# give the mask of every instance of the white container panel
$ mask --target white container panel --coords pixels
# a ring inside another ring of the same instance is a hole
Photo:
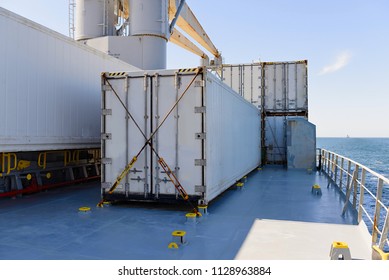
[[[124,168],[139,151],[143,146],[145,142],[145,138],[129,117],[126,110],[121,103],[120,100],[125,104],[126,108],[130,111],[132,116],[136,121],[143,133],[148,137],[150,129],[149,121],[150,112],[148,106],[150,95],[150,90],[144,87],[144,77],[139,77],[131,80],[131,82],[127,87],[127,81],[120,79],[110,81],[119,98],[115,95],[113,91],[107,91],[103,97],[103,109],[111,110],[112,114],[106,115],[103,119],[102,123],[104,127],[102,138],[106,134],[109,140],[103,141],[103,155],[106,160],[110,160],[112,163],[104,165],[104,181],[111,185],[115,182],[116,178]],[[150,167],[148,155],[149,151],[147,149],[139,155],[137,160],[133,167],[126,177],[117,188],[115,192],[124,193],[131,193],[144,196],[148,191],[150,184],[150,176],[147,174]],[[137,89],[129,91],[128,88]]]
[[[222,78],[224,82],[242,96],[243,94],[241,86],[240,75],[241,70],[241,65],[224,65],[222,71]]]
[[[212,74],[207,72],[198,77],[154,136],[152,143],[153,148],[164,160],[174,173],[189,196],[208,201],[213,199],[260,164],[260,114],[258,109],[241,97]],[[150,125],[154,132],[196,74],[167,70],[158,72],[129,72],[126,77],[109,79],[118,91],[126,89],[127,94],[119,94],[123,98],[127,96],[128,109],[140,125]],[[103,102],[105,109],[122,110],[117,119],[115,114],[103,116],[103,133],[112,133],[112,139],[103,140],[103,157],[112,160],[112,164],[103,164],[103,188],[109,188],[134,155],[138,152],[144,142],[137,129],[126,122],[124,111],[112,102]],[[149,163],[142,162],[140,166],[134,168],[141,169],[143,164],[149,172],[150,187],[145,191],[145,200],[165,198],[175,199],[179,196],[164,170],[158,164],[158,158],[154,153]],[[138,189],[133,189],[130,174],[135,173],[133,167],[122,184],[130,183],[130,187],[124,193],[123,189],[115,190],[112,196],[120,196],[124,199],[142,199],[139,195],[139,190],[143,190],[141,185]],[[147,89],[151,91],[151,100],[143,100],[145,83],[141,83],[139,77],[148,77]],[[141,118],[144,105],[150,108],[149,115],[145,124]],[[107,91],[102,94],[107,99],[118,99]],[[128,127],[128,141],[124,139],[123,131]],[[153,153],[149,145],[145,150],[149,155]],[[129,85],[128,90],[124,85],[128,79]],[[148,137],[152,133],[146,130]],[[138,141],[135,146],[131,141]],[[116,129],[108,128],[115,125]],[[123,156],[129,153],[130,157]]]
[[[6,152],[70,149],[98,147],[100,142],[100,98],[101,87],[100,74],[104,71],[123,71],[136,70],[137,68],[76,42],[69,38],[10,12],[0,7],[0,35],[2,39],[0,46],[1,63],[0,68],[0,96],[2,100],[2,107],[0,111],[0,117],[4,120],[0,124],[0,152]]]
[[[243,83],[244,93],[244,98],[253,104],[260,108],[261,100],[261,75],[262,75],[261,71],[262,67],[260,65],[256,64],[253,64],[249,65],[245,65],[243,66],[244,72],[243,70],[244,79],[243,77],[244,85]]]
[[[244,99],[218,79],[212,75],[208,73],[206,87],[206,158],[207,162],[206,171],[206,200],[210,201],[232,185],[238,180],[258,166],[260,165],[260,111]]]
[[[195,113],[195,107],[201,106],[201,87],[191,87],[178,104],[176,108],[166,120],[155,136],[153,144],[158,153],[175,173],[188,194],[195,195],[195,185],[202,185],[202,170],[201,166],[195,166],[195,159],[200,159],[202,155],[202,148],[201,141],[195,138],[196,133],[201,132],[202,126],[202,121],[201,114]],[[153,102],[154,125],[153,131],[156,129],[164,117],[176,102],[179,97],[193,78],[193,76],[184,75],[180,77],[180,88],[175,88],[176,79],[174,75],[154,77]],[[159,166],[155,156],[155,170],[158,170],[155,175],[156,195],[170,195],[175,193],[175,189],[172,183],[167,181],[168,177]],[[199,76],[196,80],[201,80]],[[159,193],[157,190],[159,186]]]
[[[222,78],[225,83],[235,91],[245,98],[247,100],[258,107],[260,106],[261,90],[261,71],[262,67],[261,64],[246,64],[242,65],[223,65],[222,74]]]
[[[261,97],[263,94],[264,100],[263,109],[269,112],[299,112],[308,110],[307,91],[307,61],[293,61],[291,62],[269,62],[248,64],[236,65],[223,65],[222,74],[222,78],[225,83],[232,88],[247,100],[261,108]]]
[[[264,106],[265,110],[272,111],[283,111],[285,107],[284,105],[286,101],[284,95],[286,91],[285,86],[285,82],[284,69],[283,65],[275,64],[265,65],[265,91],[266,93],[264,99]]]
[[[302,62],[294,65],[295,80],[295,87],[294,91],[296,95],[296,110],[303,110],[308,111],[308,83],[307,62]]]
[[[299,61],[297,62],[290,62],[268,63],[264,65],[265,85],[264,109],[267,111],[272,111],[274,112],[279,111],[284,112],[303,111],[307,111],[308,107],[307,96],[307,72],[306,61]]]

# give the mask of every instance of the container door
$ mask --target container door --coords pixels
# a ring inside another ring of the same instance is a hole
[[[185,191],[191,196],[196,195],[195,186],[202,186],[203,172],[203,167],[197,160],[202,158],[203,152],[203,137],[201,134],[203,128],[202,121],[202,114],[195,111],[202,106],[202,89],[199,76],[186,93],[156,133],[153,139],[153,147],[166,163],[178,179]],[[153,121],[152,126],[154,131],[156,130],[193,78],[195,74],[183,74],[177,73],[176,75],[162,76],[155,75],[153,79],[152,96],[152,116]],[[179,197],[175,187],[170,180],[164,169],[158,164],[158,158],[154,153],[153,160],[153,165],[152,192],[155,198],[174,197]]]
[[[109,79],[118,96],[111,90],[106,91],[103,95],[103,161],[104,167],[103,186],[109,188],[131,160],[140,150],[146,141],[142,133],[148,137],[150,134],[150,110],[148,105],[150,98],[150,78],[146,77],[138,77],[129,79],[125,78],[119,79]],[[145,149],[138,157],[137,161],[127,174],[113,194],[119,194],[132,197],[147,198],[150,192],[150,159],[149,150]],[[139,127],[139,129],[129,116],[123,104],[131,114]]]

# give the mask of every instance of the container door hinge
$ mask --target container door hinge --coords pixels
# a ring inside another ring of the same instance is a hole
[[[195,139],[200,140],[205,140],[206,138],[206,133],[195,133]]]
[[[112,115],[112,109],[102,109],[102,115]]]
[[[206,166],[206,159],[195,159],[195,166]]]
[[[112,134],[110,133],[105,133],[101,134],[101,139],[104,140],[111,140],[112,138]]]
[[[102,158],[101,161],[102,164],[112,164],[112,158]]]
[[[199,80],[201,81],[195,81],[194,86],[195,87],[205,87],[205,81],[203,80]]]
[[[194,110],[195,113],[206,113],[206,107],[204,106],[202,107],[195,107]]]
[[[206,192],[206,186],[198,185],[196,185],[195,188],[195,192],[202,192],[200,193]]]

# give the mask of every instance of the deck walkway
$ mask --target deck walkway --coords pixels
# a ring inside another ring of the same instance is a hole
[[[291,225],[310,225],[302,232],[320,231],[325,224],[346,225],[356,225],[356,212],[350,209],[342,217],[343,197],[334,186],[327,187],[327,177],[317,172],[309,174],[305,171],[288,171],[282,168],[266,167],[261,171],[255,171],[250,176],[242,189],[230,188],[208,206],[209,215],[205,216],[196,224],[187,224],[185,215],[189,209],[185,206],[136,203],[110,206],[101,209],[95,207],[100,197],[100,190],[98,182],[58,189],[14,199],[0,199],[0,259],[92,259],[139,259],[143,260],[154,259],[224,259],[247,258],[254,259],[265,258],[288,259],[292,257],[280,254],[272,255],[250,254],[262,251],[264,243],[274,246],[274,242],[286,242],[280,236],[293,234]],[[187,232],[186,238],[188,243],[177,250],[167,248],[172,239],[171,233],[176,230],[183,230]],[[301,254],[297,252],[297,257],[305,259],[322,259],[317,254],[305,253]],[[322,186],[322,196],[312,195],[311,188],[314,183]],[[78,209],[83,206],[91,207],[91,213],[79,213]],[[322,245],[329,254],[331,242],[325,241]],[[264,225],[273,224],[271,231],[263,231]],[[268,240],[272,236],[273,244]]]

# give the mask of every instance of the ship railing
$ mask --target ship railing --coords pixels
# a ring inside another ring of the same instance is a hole
[[[340,190],[346,197],[345,203],[342,214],[344,215],[349,204],[358,214],[358,224],[363,220],[367,225],[372,237],[372,246],[376,246],[381,250],[388,250],[389,246],[389,241],[388,237],[389,229],[389,179],[380,174],[357,162],[348,158],[324,149],[320,149],[318,156],[318,162],[319,170],[323,171],[328,175],[330,179]]]

